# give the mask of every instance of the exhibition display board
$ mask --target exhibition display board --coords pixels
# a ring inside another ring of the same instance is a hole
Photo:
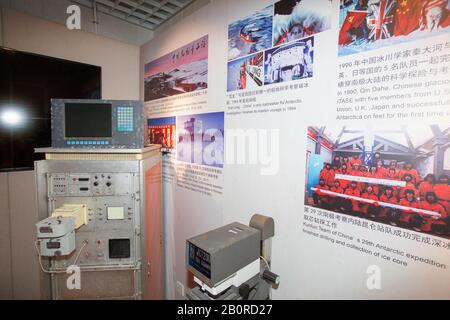
[[[281,285],[273,293],[273,299],[334,298],[449,298],[450,236],[450,188],[448,176],[450,172],[450,2],[446,0],[341,0],[219,1],[215,0],[164,30],[141,48],[141,96],[145,103],[148,142],[161,144],[163,148],[163,184],[166,244],[167,298],[180,298],[192,283],[185,267],[185,239],[233,221],[247,221],[255,212],[274,217],[276,228],[272,246],[272,265],[281,278]]]

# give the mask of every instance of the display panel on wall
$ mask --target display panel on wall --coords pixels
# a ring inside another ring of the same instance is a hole
[[[242,19],[233,22],[228,25],[228,51],[227,92],[238,90],[253,89],[266,85],[308,78],[313,76],[314,45],[314,34],[330,29],[331,25],[332,4],[329,0],[322,1],[304,0],[300,1],[288,0],[281,0],[272,5],[255,12]]]
[[[41,155],[34,154],[34,147],[47,147],[51,145],[50,98],[85,99],[101,99],[101,67],[8,49],[0,47],[0,171],[33,169],[33,161],[40,159]]]
[[[447,0],[405,0],[401,1],[389,0],[372,1],[349,0],[345,1],[341,1],[340,12],[339,55],[345,55],[365,51],[413,40],[419,40],[446,32],[450,31],[450,2]]]
[[[330,29],[331,25],[332,7],[332,2],[327,0],[323,1],[311,0],[304,0],[300,1],[296,0],[282,0],[275,3],[274,7],[273,30],[273,46],[277,46],[281,44],[293,41]]]
[[[395,126],[384,127],[356,126],[341,126],[309,127],[307,136],[308,142],[306,180],[307,187],[304,204],[348,215],[450,239],[450,182],[448,169],[444,164],[449,162],[450,125],[446,124],[419,125],[399,127]]]
[[[177,146],[177,161],[222,168],[224,163],[224,112],[215,112],[212,113],[177,116],[177,133],[178,137]]]
[[[313,75],[314,47],[314,37],[309,37],[292,42],[286,45],[282,45],[265,51],[264,72],[264,85],[276,83],[287,82],[312,77]]]
[[[160,118],[148,119],[147,128],[147,139],[148,144],[161,144],[162,148],[169,149],[175,148],[176,144],[176,117],[166,117]]]
[[[273,6],[269,6],[244,18],[233,22],[228,27],[228,59],[234,59],[269,48],[272,43],[272,22]]]
[[[263,67],[263,52],[258,53],[231,61],[228,63],[227,82],[227,91],[231,91],[249,89],[253,89],[259,87],[263,85],[263,78],[264,74]]]
[[[149,101],[199,90],[207,89],[208,85],[208,35],[205,36],[190,43],[161,57],[146,64],[144,68],[144,97],[145,101]]]

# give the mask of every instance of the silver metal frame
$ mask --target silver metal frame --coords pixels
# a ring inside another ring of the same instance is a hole
[[[110,160],[87,160],[83,161],[67,160],[43,160],[35,162],[35,171],[37,187],[38,212],[39,220],[44,219],[52,213],[53,207],[52,203],[53,199],[47,196],[50,186],[47,185],[47,172],[63,173],[65,172],[88,173],[105,172],[124,173],[128,173],[132,175],[131,179],[133,187],[132,195],[134,222],[133,228],[134,232],[133,237],[132,252],[134,250],[130,257],[135,262],[123,265],[111,264],[92,265],[80,266],[82,272],[121,271],[129,270],[134,272],[134,299],[140,299],[147,296],[148,257],[146,251],[146,219],[145,178],[146,170],[150,169],[160,161],[160,155],[148,157],[143,160],[126,160],[122,161]],[[61,299],[58,283],[58,274],[51,274],[50,278],[47,274],[42,273],[41,281],[44,285],[43,292],[43,298],[49,298],[50,292],[53,299]],[[50,263],[49,259],[43,258],[44,267],[56,271],[60,269],[54,263]],[[69,153],[73,153],[73,150],[65,150]],[[110,153],[116,153],[116,150],[111,150]],[[138,150],[128,150],[132,153]],[[52,149],[46,149],[47,152]],[[160,230],[163,230],[162,225]]]

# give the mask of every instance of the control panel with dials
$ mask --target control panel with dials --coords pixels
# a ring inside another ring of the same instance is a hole
[[[86,205],[87,215],[87,224],[78,230],[76,242],[79,249],[85,242],[83,250],[78,262],[80,266],[127,264],[132,265],[135,261],[135,242],[136,208],[136,201],[139,197],[139,175],[131,172],[91,172],[85,173],[65,172],[49,172],[46,174],[47,180],[49,209],[53,210],[61,206],[73,203],[82,203]],[[54,263],[55,268],[64,268],[71,264],[71,257],[57,259]]]
[[[85,196],[89,197],[93,196],[110,195],[125,195],[130,193],[131,175],[126,173],[114,173],[102,172],[100,173],[52,173],[48,174],[49,186],[48,194],[52,196]]]

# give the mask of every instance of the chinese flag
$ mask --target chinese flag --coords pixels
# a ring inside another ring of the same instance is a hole
[[[339,45],[344,45],[348,44],[352,42],[352,37],[347,33],[353,28],[359,28],[364,21],[366,17],[367,13],[366,11],[349,11],[341,27],[339,34]]]
[[[399,0],[397,7],[395,10],[395,15],[393,35],[395,36],[406,35],[419,28],[419,25],[422,7],[422,0]]]

